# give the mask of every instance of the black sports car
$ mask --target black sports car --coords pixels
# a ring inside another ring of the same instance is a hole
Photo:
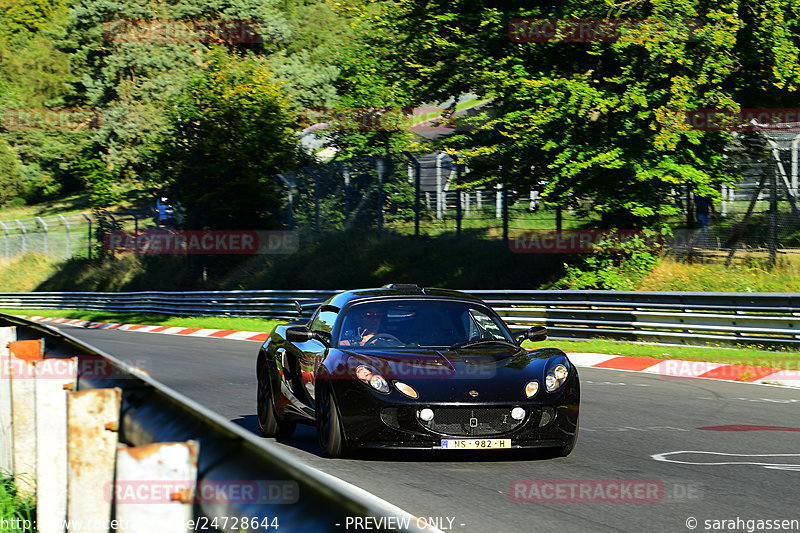
[[[325,456],[338,457],[351,448],[389,448],[450,450],[546,448],[549,454],[567,456],[577,441],[579,417],[579,381],[577,371],[562,351],[551,347],[529,351],[519,346],[525,340],[540,341],[546,339],[546,330],[541,326],[513,335],[500,317],[481,300],[461,292],[394,284],[382,288],[341,292],[319,305],[311,319],[276,326],[260,350],[257,361],[259,428],[265,437],[290,437],[298,423],[316,424],[321,447]]]

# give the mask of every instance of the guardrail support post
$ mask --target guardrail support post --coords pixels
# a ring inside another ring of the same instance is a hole
[[[115,491],[115,519],[132,526],[125,530],[132,533],[186,533],[187,524],[193,517],[193,508],[196,492],[198,445],[193,441],[174,443],[157,443],[133,447],[120,444],[117,448]],[[143,493],[151,495],[144,499],[133,496]],[[158,490],[170,486],[170,491]],[[152,496],[157,495],[164,499]]]
[[[68,469],[68,481],[69,491],[67,507],[67,515],[70,520],[96,521],[103,523],[111,519],[111,503],[107,492],[114,478],[116,447],[118,443],[118,425],[120,420],[121,392],[120,388],[108,388],[68,393],[67,401]]]
[[[11,389],[9,351],[8,347],[9,343],[16,341],[16,327],[0,327],[0,475],[10,475],[14,473],[13,434],[13,423]]]
[[[15,481],[18,491],[25,496],[33,496],[36,492],[36,459],[37,451],[35,398],[34,385],[35,362],[43,358],[44,350],[44,339],[14,341],[8,344],[11,385],[12,416],[14,447],[14,469]]]
[[[67,517],[67,496],[68,492],[67,475],[67,391],[75,388],[77,372],[78,358],[59,358],[54,357],[36,361],[35,368],[36,437],[37,441],[36,468],[37,489],[36,494],[37,525],[40,533],[64,533],[63,522]]]

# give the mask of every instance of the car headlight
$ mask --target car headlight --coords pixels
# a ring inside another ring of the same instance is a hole
[[[569,372],[566,366],[562,364],[558,364],[549,370],[546,376],[545,381],[546,388],[549,393],[554,391],[564,384],[568,376]]]
[[[529,382],[525,385],[525,394],[527,398],[531,398],[531,397],[535,396],[538,391],[539,387],[538,381],[534,380]]]
[[[393,383],[397,389],[402,393],[407,396],[413,399],[417,399],[418,395],[417,391],[412,387],[400,381],[397,381]]]
[[[385,378],[373,369],[365,365],[359,365],[356,369],[356,377],[361,381],[368,385],[379,392],[387,394],[391,391]]]

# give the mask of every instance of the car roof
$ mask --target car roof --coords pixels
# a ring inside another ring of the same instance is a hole
[[[423,288],[415,285],[405,284],[392,284],[378,288],[360,289],[343,292],[335,295],[324,304],[341,308],[361,300],[365,300],[392,297],[426,297],[449,298],[463,300],[469,300],[474,302],[483,304],[482,300],[476,297],[463,292],[448,289],[430,288]]]

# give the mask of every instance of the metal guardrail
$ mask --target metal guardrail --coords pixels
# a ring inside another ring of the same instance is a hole
[[[488,290],[466,290],[489,303],[512,326],[547,325],[553,337],[585,339],[594,337],[692,344],[735,343],[773,345],[800,345],[800,293],[720,293],[600,291]],[[309,303],[321,301],[339,291],[325,290],[286,290],[258,291],[240,291],[89,293],[0,293],[0,308],[31,309],[82,309],[98,311],[163,313],[177,315],[253,316],[285,319],[297,317],[293,302]]]
[[[194,529],[186,520],[166,523],[166,515],[192,520],[200,529],[226,531],[333,531],[358,517],[368,517],[378,523],[379,517],[388,517],[376,531],[423,531],[411,515],[336,479],[311,468],[284,451],[151,378],[147,374],[58,330],[0,313],[0,466],[5,474],[13,472],[22,492],[36,495],[39,532],[64,531],[64,520],[73,520],[72,531],[109,531],[109,521],[122,519],[154,522],[149,529],[128,525],[128,531],[183,532]],[[146,488],[145,501],[126,501],[126,481],[139,499]],[[186,469],[175,475],[181,463],[175,453],[182,448],[191,452],[183,453]],[[204,487],[215,489],[210,497],[203,495]],[[258,499],[243,491],[248,487],[259,495]],[[240,497],[229,490],[238,486]],[[192,476],[187,487],[187,471]]]

